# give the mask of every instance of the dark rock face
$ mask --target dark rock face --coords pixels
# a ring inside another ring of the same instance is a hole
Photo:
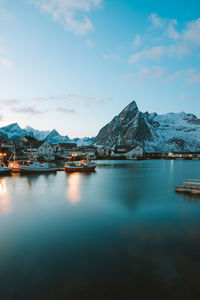
[[[145,152],[158,152],[181,151],[200,151],[200,120],[194,114],[178,113],[170,113],[163,115],[158,115],[154,113],[149,114],[148,111],[144,113],[140,112],[135,101],[134,101],[125,107],[119,115],[113,118],[113,120],[101,129],[94,141],[94,145],[101,147],[113,148],[116,146],[124,146],[128,147],[138,145],[142,147]]]
[[[94,142],[96,145],[101,144],[111,147],[115,146],[124,145],[128,146],[136,144],[143,144],[145,140],[150,140],[152,137],[151,132],[146,122],[145,123],[145,118],[143,114],[139,111],[137,105],[135,101],[133,101],[117,116],[109,123],[101,129]]]

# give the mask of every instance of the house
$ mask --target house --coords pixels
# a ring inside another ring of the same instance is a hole
[[[84,154],[83,150],[81,149],[66,149],[65,157],[69,158],[72,157],[77,157],[81,158]]]
[[[84,148],[83,150],[82,148],[83,155],[88,156],[88,158],[96,158],[96,149],[92,148]]]
[[[95,151],[96,153],[98,158],[103,158],[108,157],[109,153],[109,150],[108,150],[104,148],[99,148]]]
[[[124,158],[126,159],[139,158],[143,157],[143,149],[138,145],[133,146],[135,147],[131,146],[121,146],[115,147],[114,151],[111,152],[111,157],[114,158]]]
[[[44,159],[45,160],[53,160],[55,159],[54,154],[54,150],[52,146],[46,141],[34,141],[34,142],[30,144],[30,146],[27,150],[27,151],[30,155],[31,156]]]
[[[60,145],[61,144],[54,144],[52,145],[54,153],[61,153],[62,149]]]
[[[77,144],[75,143],[61,143],[59,144],[62,150],[62,151],[68,149],[76,149],[77,148]]]
[[[4,153],[7,157],[11,155],[11,154],[14,150],[14,146],[12,142],[7,139],[3,137],[0,137],[0,153]]]
[[[168,156],[167,155],[166,153],[156,152],[149,152],[147,153],[148,152],[144,153],[144,156],[143,154],[144,159],[164,159]]]
[[[61,147],[60,144],[54,144],[52,145],[55,158],[60,159],[65,158],[65,153],[63,152]]]
[[[139,146],[138,145],[131,150],[125,153],[126,158],[135,158],[142,157],[143,155],[143,149]]]
[[[187,160],[192,159],[200,159],[200,152],[169,152],[168,154],[168,158],[171,159],[189,159]]]

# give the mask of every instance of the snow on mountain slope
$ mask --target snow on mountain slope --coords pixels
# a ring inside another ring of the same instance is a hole
[[[146,143],[146,148],[150,151],[155,151],[153,150],[165,152],[170,151],[200,151],[200,120],[195,115],[183,113],[170,113],[162,115],[155,115],[149,118],[147,116],[146,120],[154,138],[150,141]],[[157,122],[160,126],[152,126],[151,121]]]
[[[34,137],[38,140],[43,140],[47,141],[52,144],[63,143],[77,143],[78,146],[86,146],[91,144],[94,140],[94,138],[87,138],[89,137],[70,139],[67,135],[65,136],[60,135],[55,129],[51,131],[41,131],[33,128],[29,126],[27,126],[23,129],[16,123],[14,123],[7,126],[1,127],[0,130],[0,137],[1,135],[10,139],[19,139],[24,136],[28,135]]]
[[[26,130],[25,130],[21,128],[20,127],[17,123],[12,123],[14,124],[11,124],[7,126],[1,127],[0,130],[0,135],[3,134],[8,135],[6,136],[10,139],[15,139],[20,138],[26,135],[27,135],[27,134]]]
[[[94,137],[90,138],[89,137],[86,137],[82,138],[75,138],[70,140],[70,143],[76,143],[78,147],[91,145],[93,142],[95,138]]]
[[[149,114],[148,112],[144,113],[140,112],[135,101],[126,106],[118,116],[114,117],[112,121],[102,128],[96,138],[95,137],[94,145],[102,147],[113,147],[116,145],[130,146],[139,145],[147,152],[158,152],[181,151],[200,151],[200,120],[194,114],[187,114],[183,112],[179,113],[170,113],[162,115],[158,115],[155,113]]]
[[[50,143],[54,144],[59,143],[64,143],[69,142],[69,137],[67,136],[61,136],[54,128],[44,139],[44,140],[49,142]]]
[[[26,126],[25,129],[28,135],[32,134],[34,138],[36,138],[38,140],[42,140],[51,132],[49,131],[42,131],[35,129],[30,126]]]

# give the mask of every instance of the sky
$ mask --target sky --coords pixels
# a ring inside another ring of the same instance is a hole
[[[163,114],[169,112],[183,112],[192,113],[200,117],[200,0],[168,0],[164,2],[159,0],[4,0],[0,0],[0,127],[16,122],[23,128],[28,125],[40,130],[51,130],[55,128],[60,134],[67,135],[71,138],[97,135],[99,130],[132,101],[135,100],[140,110]]]

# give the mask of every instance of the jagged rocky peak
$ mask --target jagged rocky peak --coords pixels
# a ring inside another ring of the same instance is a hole
[[[55,129],[54,129],[49,133],[52,135],[59,135],[58,131]]]
[[[119,115],[119,120],[122,120],[128,117],[129,119],[133,117],[139,112],[138,107],[135,101],[132,101],[130,104],[125,107]]]
[[[194,115],[189,113],[187,114],[183,112],[179,113],[168,113],[163,115],[159,115],[155,113],[141,112],[138,109],[137,104],[133,101],[123,109],[121,113],[117,116],[109,123],[100,130],[94,141],[94,145],[101,147],[107,147],[111,148],[116,145],[131,146],[138,145],[142,147],[145,152],[158,152],[181,151],[200,151],[200,120]]]
[[[13,123],[9,125],[3,127],[2,129],[9,130],[21,130],[21,127],[17,124],[19,123]]]
[[[151,139],[151,133],[147,124],[146,124],[144,115],[139,110],[137,105],[135,101],[133,101],[123,109],[121,113],[117,116],[109,123],[101,129],[99,133],[95,139],[94,144],[99,145],[104,144],[109,147],[113,147],[117,145],[128,145],[126,146],[135,145],[136,140],[139,144],[143,144],[146,139],[148,140]]]

